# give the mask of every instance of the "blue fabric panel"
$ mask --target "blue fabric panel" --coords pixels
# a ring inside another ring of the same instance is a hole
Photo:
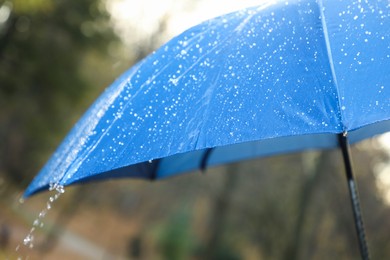
[[[161,178],[200,168],[209,148],[213,149],[206,161],[210,166],[263,156],[315,148],[337,147],[337,134],[348,132],[352,143],[389,130],[390,108],[390,6],[387,1],[353,2],[336,0],[328,1],[303,0],[270,4],[242,10],[209,20],[190,29],[177,36],[123,74],[100,96],[74,127],[26,191],[25,197],[53,183],[64,185],[91,180],[122,177]]]

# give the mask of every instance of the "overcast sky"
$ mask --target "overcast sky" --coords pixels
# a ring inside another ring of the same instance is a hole
[[[131,43],[134,38],[142,36],[154,31],[163,17],[168,18],[168,29],[167,40],[188,28],[207,19],[243,8],[251,6],[260,5],[265,2],[271,2],[268,0],[180,0],[145,0],[141,1],[137,0],[107,0],[107,7],[113,17],[117,32],[121,35],[125,42]]]

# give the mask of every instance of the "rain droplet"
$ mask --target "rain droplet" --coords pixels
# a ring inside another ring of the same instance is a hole
[[[33,226],[38,226],[40,222],[39,218],[38,220],[37,218],[35,221],[34,219]]]
[[[33,248],[34,244],[33,246],[34,236],[31,234],[28,235],[24,238],[23,243],[24,245],[30,247],[28,248]]]
[[[38,216],[33,222],[32,227],[29,232],[23,240],[23,244],[29,248],[32,249],[34,246],[34,233],[36,229],[36,227],[42,228],[44,225],[43,220],[49,211],[52,207],[52,203],[58,199],[65,191],[63,186],[57,183],[52,183],[48,186],[50,191],[55,191],[55,194],[52,196],[50,196],[45,208],[40,212]],[[20,245],[16,246],[16,251],[18,251],[20,247]]]

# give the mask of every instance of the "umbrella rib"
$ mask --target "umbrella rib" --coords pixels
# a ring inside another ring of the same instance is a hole
[[[211,154],[211,152],[215,149],[213,148],[207,148],[205,151],[204,155],[203,155],[201,160],[200,163],[200,168],[201,172],[204,172],[207,166],[208,160]]]
[[[343,126],[343,132],[347,132],[347,128],[344,123],[345,122],[343,114],[341,108],[342,106],[340,102],[341,102],[341,96],[339,91],[337,78],[335,69],[334,64],[333,57],[330,44],[329,34],[326,21],[324,12],[325,8],[323,5],[323,1],[321,0],[319,1],[318,2],[318,8],[319,6],[320,15],[325,43],[326,46],[328,59],[332,75],[332,79],[334,83],[337,92],[337,96],[338,102],[337,104],[339,109],[341,120],[341,122]]]

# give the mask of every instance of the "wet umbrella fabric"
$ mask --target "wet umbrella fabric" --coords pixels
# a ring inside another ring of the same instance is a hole
[[[343,132],[352,143],[390,130],[390,9],[388,1],[355,2],[345,1],[324,1],[305,0],[272,3],[235,12],[205,22],[188,30],[170,41],[126,72],[105,91],[75,126],[48,162],[26,190],[25,196],[29,196],[54,184],[65,185],[92,180],[109,178],[130,177],[157,179],[211,166],[262,156],[314,148],[328,148],[340,146],[339,138]]]
[[[280,3],[246,9],[205,22],[192,28],[175,38],[125,73],[106,90],[75,126],[52,157],[26,191],[26,196],[45,188],[51,183],[65,185],[89,179],[123,176],[147,178],[161,178],[211,165],[215,165],[258,156],[310,148],[326,148],[338,146],[336,134],[348,132],[351,143],[390,130],[390,44],[390,14],[387,0],[354,4],[347,1],[308,1]],[[204,163],[204,154],[209,148],[215,148]]]

